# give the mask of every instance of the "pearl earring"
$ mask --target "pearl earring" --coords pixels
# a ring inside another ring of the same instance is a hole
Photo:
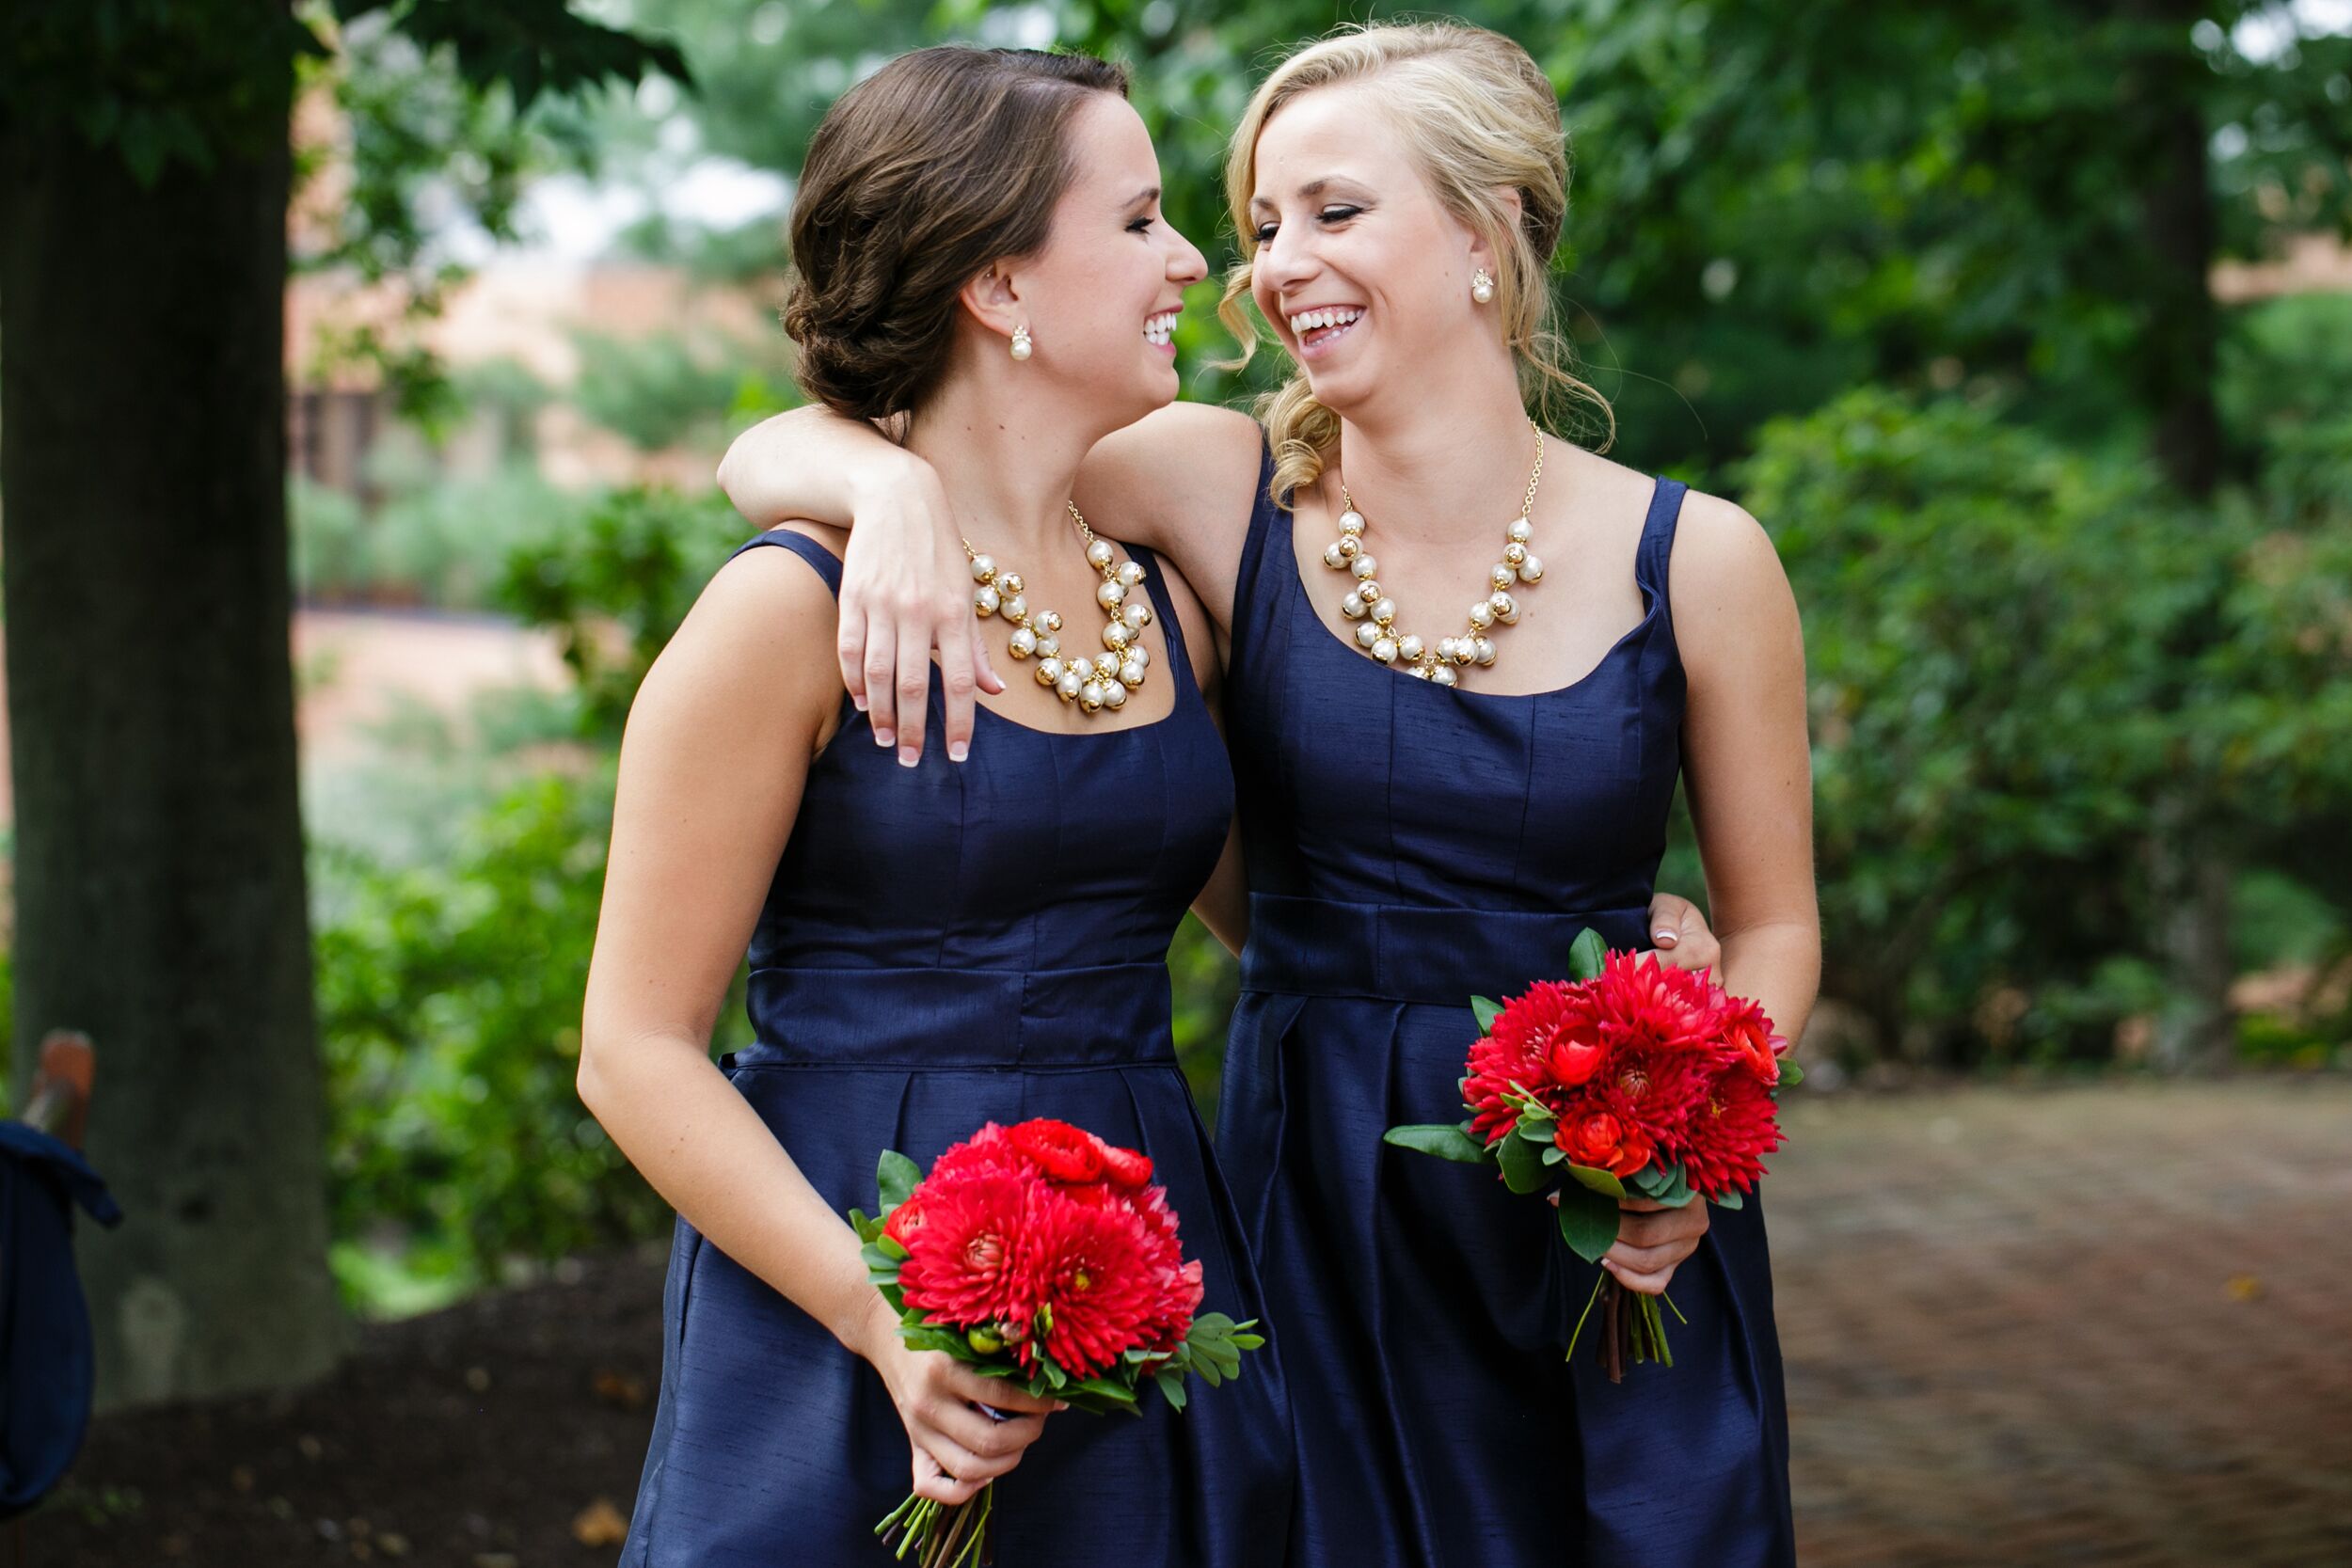
[[[1009,351],[1011,357],[1017,360],[1026,360],[1031,356],[1033,350],[1029,329],[1025,324],[1015,327],[1010,341]]]
[[[1494,281],[1482,267],[1474,273],[1471,282],[1471,293],[1475,302],[1483,305],[1492,301],[1495,292]]]

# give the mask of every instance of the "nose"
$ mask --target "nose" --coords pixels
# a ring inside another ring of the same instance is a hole
[[[1166,229],[1173,240],[1168,263],[1168,277],[1181,287],[1188,287],[1202,280],[1207,276],[1207,263],[1203,255],[1190,241],[1169,224]]]
[[[1311,277],[1317,267],[1306,238],[1291,238],[1302,225],[1284,223],[1278,228],[1272,240],[1259,246],[1253,257],[1252,282],[1271,290],[1277,296],[1293,291]]]

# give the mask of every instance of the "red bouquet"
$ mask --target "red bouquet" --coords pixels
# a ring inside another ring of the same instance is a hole
[[[1588,928],[1570,949],[1571,982],[1539,982],[1506,1005],[1472,999],[1481,1036],[1470,1045],[1461,1091],[1469,1117],[1459,1124],[1390,1128],[1385,1141],[1438,1157],[1496,1167],[1512,1192],[1557,1194],[1559,1228],[1568,1246],[1587,1262],[1597,1262],[1616,1242],[1621,1200],[1637,1196],[1672,1209],[1700,1199],[1736,1210],[1765,1170],[1761,1157],[1781,1147],[1776,1095],[1802,1076],[1758,1004],[1730,995],[1706,973],[1665,967],[1654,956],[1613,953]],[[1604,1306],[1601,1361],[1617,1382],[1628,1360],[1672,1364],[1657,1298],[1627,1291],[1604,1271],[1576,1329],[1579,1336],[1597,1301]]]
[[[1263,1345],[1253,1323],[1201,1311],[1201,1264],[1183,1259],[1177,1222],[1146,1156],[1064,1122],[1040,1118],[1005,1128],[992,1122],[942,1154],[926,1176],[902,1153],[884,1152],[877,1174],[882,1212],[875,1219],[851,1210],[871,1277],[900,1319],[899,1334],[913,1349],[948,1354],[979,1372],[1082,1410],[1136,1414],[1147,1380],[1176,1410],[1184,1407],[1187,1372],[1216,1386],[1239,1372],[1241,1353]],[[877,1533],[930,1568],[984,1560],[993,1485],[957,1507],[912,1496],[877,1527]]]

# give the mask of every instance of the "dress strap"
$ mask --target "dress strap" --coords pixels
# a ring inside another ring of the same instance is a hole
[[[840,592],[843,569],[841,561],[823,546],[806,535],[787,529],[779,529],[763,533],[746,542],[730,554],[729,561],[754,548],[771,546],[784,548],[800,557],[815,570],[836,598]]]
[[[1154,607],[1172,668],[1170,673],[1185,684],[1198,685],[1179,616],[1162,578],[1165,568],[1152,552],[1141,546],[1126,545],[1128,556],[1145,567],[1144,584]]]
[[[1276,546],[1288,548],[1287,513],[1269,495],[1275,470],[1272,447],[1262,434],[1262,456],[1250,522],[1236,575],[1227,675],[1236,680],[1251,650],[1266,632],[1275,609],[1280,578],[1269,576],[1267,558]]]
[[[1661,619],[1671,627],[1671,609],[1669,590],[1669,562],[1679,514],[1689,488],[1684,483],[1661,476],[1655,482],[1655,490],[1636,552],[1635,575],[1637,582],[1656,609]]]

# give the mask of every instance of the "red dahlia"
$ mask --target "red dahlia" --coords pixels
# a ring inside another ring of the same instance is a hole
[[[921,1184],[922,1222],[899,1241],[909,1253],[898,1279],[906,1305],[923,1309],[935,1320],[961,1327],[999,1322],[1024,1323],[1032,1312],[1029,1271],[1021,1243],[1033,1204],[1057,1196],[1033,1174],[982,1169],[942,1181],[935,1172]]]
[[[1040,1194],[1030,1209],[1019,1285],[1029,1306],[1038,1338],[1021,1345],[1023,1365],[1033,1368],[1039,1342],[1068,1373],[1083,1379],[1111,1370],[1125,1351],[1146,1344],[1147,1329],[1166,1303],[1166,1289],[1153,1255],[1159,1250],[1136,1215],[1121,1205],[1089,1207],[1072,1202],[1061,1193]]]
[[[1686,1130],[1682,1159],[1691,1187],[1710,1201],[1735,1190],[1748,1189],[1766,1172],[1760,1157],[1780,1148],[1782,1141],[1774,1102],[1763,1083],[1749,1072],[1735,1069],[1719,1076],[1706,1101],[1692,1113]]]
[[[1592,989],[1608,1044],[1620,1047],[1647,1045],[1669,1051],[1697,1051],[1715,1039],[1722,991],[1704,972],[1686,971],[1661,964],[1655,955],[1609,954],[1600,976],[1585,984]]]

